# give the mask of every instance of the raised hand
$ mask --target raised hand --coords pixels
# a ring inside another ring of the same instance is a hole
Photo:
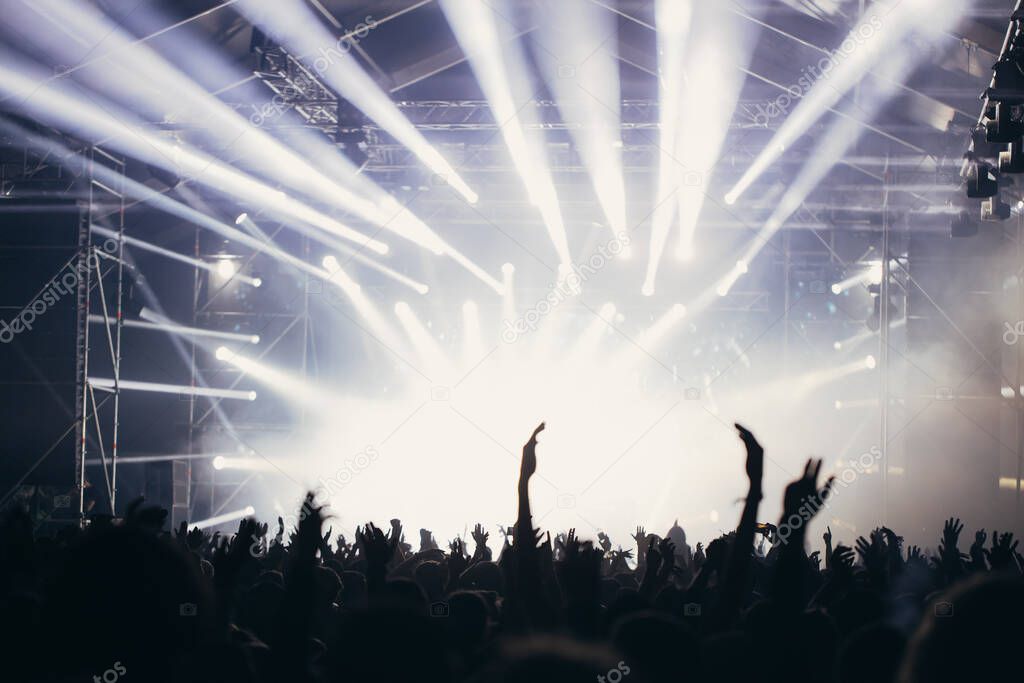
[[[939,564],[947,580],[951,581],[962,575],[964,571],[962,558],[958,548],[958,542],[959,536],[963,529],[963,525],[959,518],[949,518],[944,524],[942,536],[938,549],[939,555]]]
[[[603,531],[598,533],[598,538],[599,544],[603,551],[607,553],[612,549],[612,543],[610,539]]]
[[[821,560],[820,555],[821,555],[820,551],[815,551],[810,554],[808,558],[815,571],[819,571],[820,569]]]
[[[817,480],[822,464],[821,460],[808,459],[802,476],[788,485],[784,494],[784,518],[788,518],[806,506],[812,517],[819,511],[830,492],[835,479],[831,476],[820,490],[817,486]],[[807,525],[802,525],[801,529]]]
[[[485,531],[484,527],[478,523],[473,528],[472,537],[477,546],[484,546],[489,538],[489,533]]]
[[[673,543],[666,537],[659,542],[658,549],[661,560],[661,567],[658,574],[660,579],[666,580],[675,566],[675,548]]]
[[[738,432],[740,437],[746,448],[747,454],[745,468],[752,489],[756,488],[759,492],[763,475],[763,469],[764,451],[762,447],[751,432],[740,424],[736,423],[734,425]]]
[[[468,566],[469,562],[466,556],[464,543],[461,538],[457,537],[449,543],[448,569],[449,575],[449,582],[452,583],[465,571]]]
[[[382,570],[394,556],[399,540],[399,536],[393,533],[390,538],[380,529],[375,526],[372,522],[368,522],[361,530],[357,528],[356,537],[360,549],[368,564]]]
[[[537,466],[536,453],[537,438],[538,434],[546,428],[546,424],[542,421],[535,429],[527,443],[523,446],[520,479],[521,485],[528,481],[536,471]]]
[[[992,540],[992,549],[986,552],[986,556],[993,571],[999,571],[1013,567],[1015,563],[1015,552],[1019,541],[1013,541],[1013,534],[1008,532],[1001,535],[996,531],[993,531]]]
[[[829,526],[827,525],[826,530],[823,534],[823,540],[827,547],[831,547],[832,539],[832,534]]]
[[[646,538],[646,534],[643,526],[637,526],[636,530],[632,537],[639,546],[643,543]]]

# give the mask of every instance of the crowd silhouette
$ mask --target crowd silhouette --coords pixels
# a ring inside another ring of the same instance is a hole
[[[947,520],[934,556],[911,545],[884,526],[846,546],[824,533],[824,552],[808,553],[807,524],[828,496],[833,481],[819,482],[820,461],[808,461],[802,475],[786,487],[779,525],[759,523],[764,451],[750,430],[735,425],[746,450],[747,495],[735,531],[691,548],[678,524],[659,537],[638,526],[629,550],[617,548],[603,532],[595,541],[581,539],[573,528],[553,536],[533,526],[528,485],[538,466],[536,447],[542,423],[523,447],[518,489],[518,517],[496,558],[487,546],[490,533],[477,523],[469,539],[456,539],[440,548],[429,530],[420,530],[418,550],[406,543],[401,522],[393,519],[387,531],[367,522],[351,540],[331,532],[326,512],[307,495],[294,530],[243,519],[231,537],[182,526],[166,530],[166,511],[133,502],[122,521],[96,517],[85,529],[68,528],[51,537],[36,536],[25,510],[8,509],[0,525],[4,681],[55,681],[251,683],[538,681],[621,683],[780,681],[856,683],[1024,680],[1014,647],[1024,635],[1024,561],[1011,534],[977,531],[967,554],[960,551],[961,520]],[[791,533],[783,540],[776,531],[784,522]]]

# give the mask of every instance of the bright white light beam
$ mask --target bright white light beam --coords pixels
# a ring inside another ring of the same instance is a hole
[[[555,2],[537,4],[535,22],[538,28],[538,41],[543,47],[536,54],[563,118],[575,143],[613,235],[618,235],[626,230],[626,201],[621,159],[621,97],[618,60],[608,46],[617,44],[615,15],[599,7],[589,0],[559,0]]]
[[[498,122],[514,164],[527,190],[530,201],[538,207],[561,265],[570,268],[572,263],[563,219],[541,134],[528,134],[525,124],[536,115],[532,107],[523,108],[518,103],[528,101],[532,95],[524,56],[518,42],[505,39],[500,30],[506,26],[507,19],[495,17],[494,2],[484,3],[477,0],[441,0],[441,5],[449,24],[470,64]]]
[[[647,268],[641,292],[645,296],[654,295],[657,272],[667,241],[678,202],[676,195],[681,184],[680,169],[675,157],[682,98],[686,42],[690,29],[693,11],[693,0],[657,0],[655,7],[657,30],[660,134],[659,145],[659,168],[654,208],[651,217],[651,236]]]
[[[798,102],[771,140],[724,198],[728,204],[734,203],[760,176],[772,164],[817,121],[847,93],[859,83],[883,58],[892,60],[894,51],[921,50],[906,39],[913,28],[928,24],[934,25],[945,21],[949,7],[942,8],[925,0],[905,0],[898,2],[878,0],[871,5],[831,57],[823,57],[819,63],[814,85]],[[896,81],[892,81],[890,87],[895,88]],[[838,159],[841,155],[830,158]]]
[[[470,203],[476,203],[479,197],[465,182],[436,148],[432,146],[402,113],[373,79],[368,76],[348,50],[339,48],[337,37],[332,35],[308,6],[299,0],[276,0],[270,3],[259,0],[242,0],[239,4],[242,12],[254,24],[298,55],[326,81],[336,92],[361,110],[413,153],[438,176],[442,178]]]
[[[123,390],[171,394],[252,401],[256,400],[258,394],[254,391],[231,390],[147,382],[124,380],[120,380],[117,385]],[[115,382],[112,378],[89,377],[89,384],[100,389],[114,390]]]
[[[125,245],[160,255],[170,259],[196,267],[222,276],[218,269],[219,263],[213,263],[185,255],[174,251],[124,234],[124,241]],[[94,224],[90,226],[92,233],[115,240],[119,239],[117,232]],[[263,283],[258,279],[237,272],[233,277],[237,281],[256,287]]]
[[[256,513],[254,506],[248,506],[242,509],[233,511],[195,522],[191,527],[194,529],[205,529],[252,516]]]
[[[212,338],[254,344],[258,344],[260,340],[259,335],[253,335],[189,327],[178,325],[127,319],[122,322],[123,327],[161,331],[188,338],[199,337]],[[91,314],[88,321],[93,324],[106,324],[103,315]]]

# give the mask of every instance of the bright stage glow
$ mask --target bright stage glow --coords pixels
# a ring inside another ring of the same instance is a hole
[[[237,271],[237,266],[231,259],[219,259],[216,263],[216,270],[217,274],[224,279],[231,279]]]
[[[225,346],[219,346],[213,352],[217,359],[235,366],[249,377],[263,384],[272,391],[285,397],[311,411],[328,412],[332,410],[337,401],[337,396],[290,372],[274,368],[258,360],[250,358]]]
[[[876,366],[876,358],[872,355],[868,355],[864,360],[864,366],[868,369],[874,369]]]
[[[455,369],[431,332],[420,320],[412,310],[408,303],[399,300],[394,307],[395,312],[402,326],[412,343],[413,348],[423,364],[423,371],[436,383],[445,384],[456,380]]]
[[[832,293],[837,295],[855,286],[865,284],[872,284],[876,285],[881,283],[883,274],[882,265],[881,261],[871,261],[868,266],[859,272],[854,274],[831,286]]]
[[[468,364],[472,364],[484,358],[484,352],[478,305],[472,301],[467,301],[462,305],[463,321],[463,341],[464,361]]]
[[[215,470],[221,470],[224,468],[224,464],[225,460],[224,456],[216,456],[213,460],[212,465]]]

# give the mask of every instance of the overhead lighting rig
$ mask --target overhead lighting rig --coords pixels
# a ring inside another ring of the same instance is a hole
[[[972,133],[972,138],[961,173],[966,185],[966,196],[971,199],[982,199],[980,217],[984,221],[999,221],[1009,219],[1013,212],[1009,203],[1002,201],[1000,190],[1014,183],[1004,175],[1024,173],[1024,0],[1017,1],[1008,26],[999,58],[993,67],[993,76],[989,86],[981,96],[984,102],[978,124]],[[952,227],[952,236],[975,234],[977,230],[964,230],[963,217],[958,217]]]

